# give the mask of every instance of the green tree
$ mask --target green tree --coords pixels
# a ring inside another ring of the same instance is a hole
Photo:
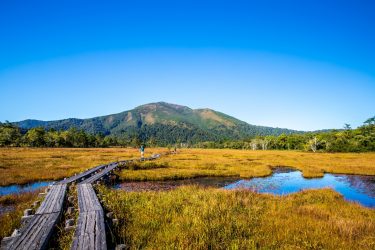
[[[19,146],[21,141],[21,133],[19,128],[15,126],[8,122],[4,123],[0,123],[0,146]]]
[[[346,123],[344,125],[344,129],[347,130],[351,130],[351,125]]]
[[[29,146],[34,147],[41,147],[46,146],[45,139],[45,132],[44,128],[38,127],[39,128],[35,128],[28,130],[25,136],[25,141]]]

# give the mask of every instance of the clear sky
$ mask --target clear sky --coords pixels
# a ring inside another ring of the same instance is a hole
[[[350,123],[354,128],[375,114],[375,1],[368,0],[296,1],[283,0],[235,1],[191,1],[76,1],[29,1],[0,1],[0,121],[17,121],[30,118],[45,120],[52,120],[72,117],[85,118],[125,111],[149,102],[164,101],[188,106],[192,108],[210,108],[226,113],[251,124],[306,130],[330,128],[342,128],[344,123]]]

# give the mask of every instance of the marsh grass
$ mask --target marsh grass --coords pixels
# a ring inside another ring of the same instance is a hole
[[[325,173],[375,175],[375,153],[342,153],[338,154],[328,153],[310,153],[295,151],[261,151],[239,150],[213,149],[183,149],[177,154],[167,155],[152,163],[165,167],[161,169],[157,169],[142,167],[143,162],[135,169],[124,169],[120,174],[120,179],[125,180],[137,181],[150,180],[162,180],[181,179],[198,177],[219,176],[227,177],[233,176],[245,178],[269,176],[272,172],[272,168],[279,167],[286,167],[301,170],[305,178],[322,177]]]
[[[123,169],[134,170],[148,170],[153,169],[168,168],[170,164],[166,163],[161,163],[152,161],[150,162],[148,161],[140,163],[141,162],[131,162],[124,165]]]
[[[38,194],[41,190],[35,190],[37,191],[3,196],[0,197],[0,206],[5,207],[10,207],[9,211],[0,214],[0,240],[7,236],[10,236],[14,230],[20,228],[21,224],[21,218],[25,209],[32,208],[32,204],[37,200],[41,200]],[[34,211],[37,207],[33,207]]]
[[[121,160],[126,160],[139,157],[139,153],[137,149],[119,148],[94,148],[90,149],[72,148],[0,148],[0,186],[15,184],[25,184],[36,181],[51,180],[57,180],[68,177],[92,167],[99,165]],[[163,149],[147,149],[145,157],[147,157],[154,153],[158,153],[163,151]]]
[[[254,249],[258,248],[267,249],[375,249],[375,211],[344,200],[341,195],[329,189],[315,190],[310,190],[282,197],[262,194],[242,190],[230,191],[215,189],[206,189],[193,186],[185,186],[169,192],[127,192],[109,189],[102,186],[97,189],[102,195],[103,203],[107,210],[112,211],[119,220],[119,226],[114,229],[118,243],[124,243],[132,249]]]
[[[176,154],[166,155],[156,161],[136,164],[129,168],[125,167],[120,176],[122,180],[161,180],[216,176],[238,176],[242,178],[258,177],[270,175],[273,167],[282,166],[288,166],[301,170],[304,177],[321,177],[326,172],[334,173],[375,175],[375,153],[310,153],[295,151],[262,151],[215,149],[182,149]],[[55,148],[0,148],[0,185],[23,184],[35,181],[56,180],[64,178],[85,170],[94,166],[120,160],[124,160],[139,157],[138,149],[110,148],[99,149]],[[147,149],[146,157],[154,153],[167,152],[165,149],[155,148],[157,149]]]

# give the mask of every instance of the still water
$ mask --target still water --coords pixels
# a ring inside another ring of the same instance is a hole
[[[293,169],[281,168],[276,168],[271,176],[248,179],[241,179],[237,177],[232,178],[224,177],[205,177],[183,180],[155,181],[131,182],[125,182],[114,186],[114,188],[121,189],[128,191],[167,191],[185,185],[196,185],[204,187],[210,187],[221,188],[229,190],[234,189],[246,189],[261,193],[269,193],[279,195],[284,195],[297,192],[301,190],[308,189],[331,188],[343,195],[346,200],[357,202],[365,206],[375,208],[375,176],[348,175],[338,174],[326,174],[321,178],[304,178],[301,172]]]
[[[32,183],[23,185],[12,185],[0,187],[0,196],[4,195],[15,194],[20,193],[33,191],[43,187],[45,187],[53,183],[54,182],[36,182]]]
[[[278,195],[284,195],[300,191],[306,189],[331,188],[343,195],[346,200],[358,202],[363,205],[369,207],[375,207],[375,176],[346,175],[338,174],[326,174],[321,178],[310,178],[308,179],[303,177],[301,172],[293,170],[284,171],[277,169],[270,177],[255,178],[244,180],[240,180],[223,187],[225,189],[237,189],[237,188],[253,190],[260,193],[270,193]]]

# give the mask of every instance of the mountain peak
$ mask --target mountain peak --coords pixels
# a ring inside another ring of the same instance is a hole
[[[251,125],[230,116],[214,110],[206,108],[200,109],[192,109],[186,106],[164,102],[157,102],[142,105],[130,110],[115,114],[87,119],[67,119],[55,121],[46,121],[28,120],[15,123],[22,128],[27,129],[40,126],[48,129],[51,128],[58,130],[66,130],[73,127],[84,130],[89,133],[96,134],[101,133],[107,135],[111,135],[129,140],[136,135],[146,140],[152,137],[167,143],[178,140],[183,141],[215,141],[225,139],[238,139],[258,135],[277,135],[283,133],[288,133],[297,132],[292,130],[264,127]]]
[[[139,106],[134,109],[148,109],[165,108],[169,108],[177,110],[185,110],[187,109],[192,110],[189,107],[181,105],[169,103],[161,101],[160,102],[150,103]]]

